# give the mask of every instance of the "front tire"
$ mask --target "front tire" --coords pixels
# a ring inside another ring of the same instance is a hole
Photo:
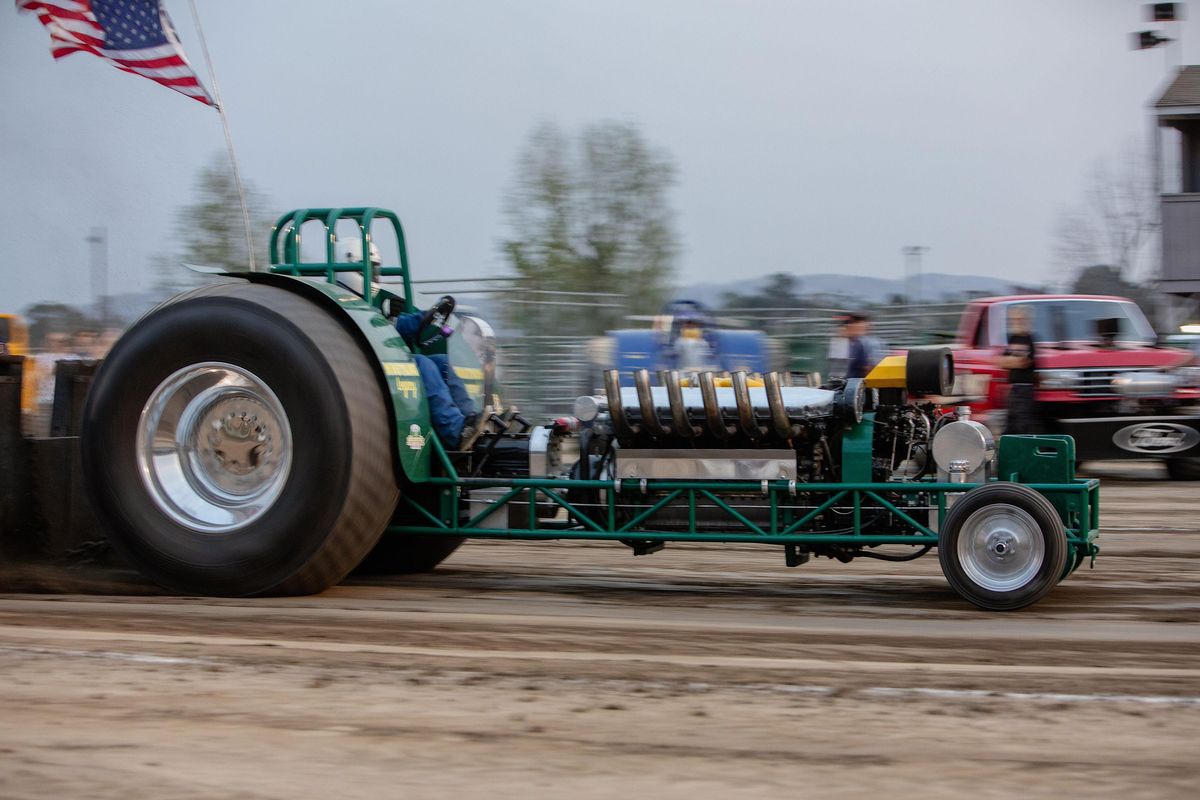
[[[117,343],[97,375],[85,409],[82,443],[84,473],[93,502],[114,547],[153,581],[178,592],[226,596],[310,594],[339,582],[375,545],[399,497],[384,390],[362,349],[336,319],[313,303],[281,288],[238,282],[203,287],[176,298],[142,319]]]
[[[1043,496],[1024,485],[1002,482],[982,486],[968,492],[953,504],[939,532],[939,560],[947,581],[965,599],[986,610],[1016,610],[1038,601],[1059,581],[1067,565],[1068,545],[1065,531],[1055,507]]]

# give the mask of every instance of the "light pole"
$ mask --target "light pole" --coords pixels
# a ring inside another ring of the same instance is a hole
[[[904,246],[901,251],[905,259],[905,291],[909,302],[918,304],[922,301],[921,280],[921,269],[922,255],[931,248],[924,246]]]
[[[89,256],[93,305],[100,315],[100,327],[107,327],[108,319],[107,255],[107,229],[98,227],[91,229],[90,235],[84,238],[91,246]]]

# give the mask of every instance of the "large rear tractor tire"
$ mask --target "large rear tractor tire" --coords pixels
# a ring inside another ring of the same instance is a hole
[[[341,580],[371,550],[392,515],[399,496],[385,393],[367,356],[335,318],[311,302],[280,288],[236,282],[201,287],[157,308],[122,337],[103,364],[89,393],[83,429],[83,464],[90,495],[115,549],[153,580],[176,592],[225,596],[293,595],[319,592]]]
[[[430,572],[459,548],[464,541],[463,537],[398,533],[385,532],[362,562],[355,569],[353,574],[367,576],[400,575]],[[405,497],[426,507],[435,507],[439,488],[409,484],[405,489]],[[392,525],[422,524],[423,520],[403,502],[398,506],[391,522]]]
[[[460,536],[385,534],[354,572],[363,575],[392,575],[424,573],[432,571],[454,552],[465,540]]]
[[[939,532],[939,560],[947,581],[965,599],[986,610],[1015,610],[1036,602],[1058,583],[1067,566],[1068,546],[1065,530],[1054,506],[1042,495],[1024,485],[1002,482],[981,486],[966,493],[952,505]]]

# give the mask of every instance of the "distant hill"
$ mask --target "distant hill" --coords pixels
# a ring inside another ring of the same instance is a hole
[[[865,276],[822,273],[796,276],[798,283],[797,293],[806,296],[821,296],[828,299],[830,305],[852,307],[865,304],[886,302],[890,297],[906,293],[904,280]],[[993,295],[1027,292],[1036,287],[1020,286],[1010,280],[989,276],[926,273],[922,276],[920,297],[928,303],[963,297],[966,293]],[[711,306],[720,306],[726,293],[752,294],[762,289],[768,280],[767,275],[758,278],[724,283],[703,283],[680,287],[672,297],[694,299]]]

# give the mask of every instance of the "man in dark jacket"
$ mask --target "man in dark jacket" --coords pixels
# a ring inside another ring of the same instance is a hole
[[[1040,430],[1040,422],[1034,394],[1035,386],[1035,365],[1036,349],[1031,327],[1032,315],[1028,306],[1018,305],[1008,309],[1008,342],[1006,348],[996,360],[997,365],[1008,370],[1008,381],[1010,385],[1005,434],[1037,434]]]

